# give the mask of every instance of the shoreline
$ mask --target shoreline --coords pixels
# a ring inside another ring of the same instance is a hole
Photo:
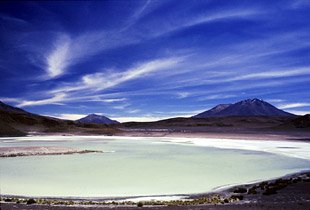
[[[227,204],[235,205],[254,204],[258,202],[261,197],[275,195],[281,191],[281,190],[294,185],[308,185],[308,190],[310,186],[310,170],[306,170],[266,180],[261,180],[256,182],[226,186],[215,188],[210,192],[193,194],[156,195],[142,196],[110,197],[106,197],[102,198],[98,197],[48,197],[44,196],[40,197],[11,195],[1,195],[1,206],[8,207],[4,209],[10,209],[16,204],[26,206],[42,206],[59,207],[59,209],[74,209],[74,207],[96,207],[104,209],[107,208],[116,208],[118,209],[123,207],[130,208],[135,208],[140,204],[149,208],[160,206],[162,207],[177,206],[188,207],[193,205],[195,206],[199,205],[214,206],[227,206]],[[161,197],[174,197],[172,196],[183,197],[183,198],[175,200],[159,200],[153,199],[140,201],[136,198],[143,198],[148,197],[152,198]],[[306,206],[310,206],[310,200],[305,200]],[[30,205],[29,201],[34,202]],[[137,201],[132,201],[131,199],[135,199]]]
[[[271,132],[260,132],[256,131],[246,132],[193,132],[186,130],[182,132],[178,131],[153,131],[155,130],[147,131],[149,130],[141,131],[127,130],[122,133],[118,133],[120,134],[114,136],[135,137],[160,137],[195,138],[216,138],[235,139],[254,140],[252,139],[269,141],[276,140],[295,141],[310,142],[310,132]]]
[[[25,136],[7,137],[9,136],[0,136],[0,138],[15,138],[47,136],[91,136],[122,137],[166,137],[189,138],[215,138],[236,139],[253,140],[253,138],[257,140],[274,141],[293,141],[310,142],[310,132],[308,131],[293,132],[289,131],[268,131],[264,132],[256,131],[251,131],[219,132],[213,132],[205,131],[207,132],[198,131],[198,132],[187,130],[182,131],[178,131],[162,129],[127,129],[112,135],[93,134],[91,135],[83,133],[47,133],[32,133]]]
[[[178,135],[174,136],[105,136],[98,136],[93,135],[91,136],[78,136],[54,135],[56,136],[48,135],[38,135],[34,136],[20,137],[0,138],[0,139],[8,143],[12,141],[25,142],[29,141],[36,142],[71,141],[73,137],[79,138],[75,141],[85,141],[91,139],[105,140],[111,138],[115,139],[138,140],[143,140],[147,141],[156,138],[160,143],[167,144],[171,144],[188,145],[200,147],[213,147],[221,149],[237,149],[270,153],[272,154],[283,155],[295,158],[299,158],[309,160],[310,158],[310,154],[304,149],[310,149],[310,141],[294,140],[294,141],[281,138],[265,140],[264,138],[269,137],[263,135],[257,139],[253,136],[247,136],[247,138],[243,136],[224,136],[220,137],[210,136],[203,137],[197,136],[182,136]],[[61,155],[70,149],[58,147],[64,151],[60,152],[58,148],[54,151],[46,153],[46,150],[37,152],[31,152],[31,147],[25,147],[28,151],[23,155],[23,151],[21,154],[17,154],[16,156],[28,156],[27,154],[33,155],[54,155]],[[80,153],[99,152],[101,151],[91,150],[74,149],[74,151],[80,150],[74,153]],[[0,147],[0,158],[3,150],[10,147]],[[59,138],[58,140],[54,140],[54,138]],[[248,140],[249,137],[252,140]],[[270,142],[267,144],[264,142]],[[71,152],[67,153],[71,155]]]

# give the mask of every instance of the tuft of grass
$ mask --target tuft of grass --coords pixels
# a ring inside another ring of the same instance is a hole
[[[142,202],[138,202],[137,205],[137,207],[143,207],[143,203]]]
[[[247,189],[242,187],[240,187],[236,189],[232,192],[237,193],[246,193],[247,191]]]
[[[29,204],[27,205],[38,203],[33,199],[31,198],[27,200],[26,204]]]

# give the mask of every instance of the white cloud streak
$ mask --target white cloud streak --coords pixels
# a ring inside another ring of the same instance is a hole
[[[216,21],[227,19],[246,18],[250,17],[259,13],[259,11],[252,9],[243,9],[241,10],[217,11],[217,12],[209,14],[200,14],[194,17],[190,18],[182,19],[177,18],[179,19],[165,20],[165,21],[161,26],[161,30],[156,31],[152,31],[152,35],[150,36],[156,37],[180,30],[200,24],[210,23]]]
[[[56,78],[66,73],[69,67],[78,63],[105,50],[134,43],[140,42],[144,38],[137,39],[135,35],[136,32],[132,31],[127,32],[127,36],[125,37],[118,31],[107,32],[103,31],[94,31],[96,32],[85,33],[75,37],[71,37],[67,34],[60,34],[55,42],[51,51],[46,54],[46,75],[45,79],[51,79]],[[147,39],[160,36],[180,29],[204,23],[230,18],[245,18],[257,13],[255,10],[235,10],[233,11],[223,11],[210,14],[206,14],[198,15],[189,20],[188,19],[175,22],[175,20],[167,24],[165,28],[158,31],[157,32],[153,31],[149,34],[143,34],[143,37]],[[141,8],[137,10],[130,19],[130,23],[124,28],[119,31],[126,30],[140,18],[150,3],[148,0]]]
[[[45,116],[57,118],[67,120],[77,120],[82,118],[88,115],[84,114],[56,114],[54,115],[45,115]]]
[[[310,105],[310,103],[290,103],[288,104],[283,104],[278,107],[281,109],[288,109],[302,107],[309,107]]]
[[[47,68],[46,71],[47,75],[47,79],[50,79],[58,77],[66,73],[69,67],[78,63],[82,62],[88,58],[97,54],[105,50],[115,48],[123,45],[127,45],[136,42],[135,38],[123,37],[121,33],[113,32],[108,32],[101,31],[97,32],[91,32],[82,34],[76,37],[71,37],[67,34],[60,34],[55,42],[52,50],[45,55]]]
[[[47,99],[39,100],[34,101],[36,100],[30,101],[32,100],[27,101],[23,101],[16,106],[18,107],[35,106],[51,104],[59,105],[63,105],[64,104],[60,102],[63,102],[65,100],[66,94],[62,93],[59,93],[57,94],[51,98]]]
[[[71,54],[71,39],[67,36],[62,36],[56,43],[52,52],[48,55],[46,59],[47,65],[47,72],[48,78],[52,78],[57,77],[63,74],[68,66],[72,61]]]
[[[81,81],[51,91],[51,93],[68,92],[78,91],[83,90],[90,90],[95,92],[104,90],[110,88],[114,87],[124,82],[139,78],[146,76],[152,73],[160,71],[171,68],[177,65],[177,64],[183,60],[180,58],[170,58],[166,59],[159,59],[143,63],[123,72],[102,72],[91,74],[86,75],[81,78]]]
[[[95,101],[107,103],[122,102],[128,100],[125,98],[113,98],[111,99],[100,99],[96,100],[96,99],[90,101]]]
[[[8,103],[14,102],[12,103],[21,103],[21,99],[15,98],[10,98],[6,97],[4,98],[0,98],[0,101]]]
[[[15,17],[2,14],[0,16],[1,19],[12,22],[22,24],[28,24],[28,22],[20,18]]]
[[[52,95],[52,97],[47,99],[39,100],[28,100],[22,101],[17,105],[18,107],[33,106],[43,105],[50,104],[54,104],[61,105],[66,102],[83,101],[93,101],[109,103],[120,102],[127,100],[127,99],[123,97],[119,98],[105,98],[99,97],[102,95],[93,95],[96,92],[105,90],[119,85],[127,81],[145,77],[153,73],[169,69],[176,66],[178,64],[184,59],[181,58],[169,58],[165,59],[160,59],[154,60],[140,64],[123,72],[109,72],[105,73],[101,72],[87,75],[83,76],[78,82],[74,82],[68,85],[50,91],[48,94]],[[118,106],[114,106],[115,109],[125,109],[124,105],[120,105]],[[91,92],[92,95],[82,94],[81,93],[82,90],[86,92]],[[77,93],[79,96],[77,97],[73,95]]]
[[[295,110],[287,110],[287,111],[296,115],[303,115],[310,114],[310,110],[305,111]]]
[[[225,80],[227,81],[233,81],[244,80],[257,79],[274,78],[287,77],[303,75],[307,75],[310,74],[310,68],[308,67],[303,67],[305,68],[301,68],[290,70],[272,71],[261,72],[248,74],[238,76],[228,79]]]
[[[231,94],[213,94],[215,95],[211,95],[200,97],[198,99],[198,101],[215,100],[218,99],[224,99],[237,97],[237,95]]]
[[[284,101],[286,100],[280,99],[264,99],[270,103],[279,103]]]
[[[190,94],[189,92],[177,92],[176,95],[177,93],[177,98],[181,99],[186,98],[191,95]]]

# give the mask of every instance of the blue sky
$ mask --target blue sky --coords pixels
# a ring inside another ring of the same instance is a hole
[[[101,113],[109,117],[122,121],[136,120],[141,121],[153,120],[177,116],[191,116],[221,103],[230,103],[249,98],[261,98],[287,111],[298,114],[310,113],[310,4],[308,0],[284,1],[187,0],[121,1],[112,1],[46,2],[2,2],[0,9],[0,72],[0,100],[31,112],[68,119],[75,119],[90,113]]]

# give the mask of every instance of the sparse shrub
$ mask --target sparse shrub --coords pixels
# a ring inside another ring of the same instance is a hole
[[[3,201],[8,202],[12,202],[12,199],[8,198],[7,198]]]
[[[304,182],[310,182],[310,178],[305,178],[307,179],[303,179]]]
[[[277,194],[277,189],[275,188],[267,188],[263,194],[264,195],[268,195]]]
[[[28,205],[32,204],[35,204],[37,202],[33,199],[31,198],[29,199],[28,199],[26,204],[30,204]]]
[[[253,187],[248,190],[248,194],[257,194],[256,188],[254,187]]]
[[[268,184],[268,182],[264,181],[265,182],[261,182],[259,185],[259,187],[263,190]]]
[[[235,200],[239,201],[237,200],[243,200],[244,196],[243,198],[243,195],[232,195],[230,198],[230,199]]]
[[[138,202],[137,205],[137,207],[143,207],[143,203],[142,202]]]
[[[245,188],[240,187],[236,189],[232,192],[237,193],[246,193],[247,191],[247,189]]]

